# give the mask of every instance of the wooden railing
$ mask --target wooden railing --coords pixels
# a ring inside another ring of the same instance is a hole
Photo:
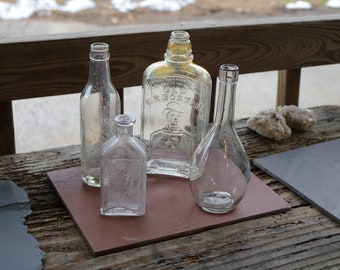
[[[231,24],[227,22],[186,24],[117,29],[111,31],[82,34],[46,36],[40,37],[27,37],[18,39],[2,38],[0,42],[0,124],[0,155],[14,153],[15,148],[12,104],[13,100],[47,96],[60,95],[80,92],[87,80],[89,43],[100,41],[110,43],[112,80],[123,98],[123,88],[133,86],[141,85],[143,71],[151,63],[162,59],[170,33],[173,29],[183,29],[190,33],[196,63],[206,68],[214,80],[217,76],[219,66],[224,63],[233,63],[239,65],[241,73],[250,73],[274,70],[279,71],[278,84],[277,104],[298,104],[300,75],[302,67],[340,63],[340,16],[316,16],[308,18],[273,19],[244,21]],[[248,102],[257,102],[252,99]]]

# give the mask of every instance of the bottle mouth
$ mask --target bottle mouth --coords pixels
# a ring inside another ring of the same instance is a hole
[[[131,126],[136,122],[136,118],[132,115],[128,114],[119,114],[114,117],[114,121],[115,121],[117,125],[121,126],[125,126],[126,127]]]
[[[91,51],[98,52],[104,52],[109,50],[109,45],[107,43],[101,42],[94,42],[96,43],[92,43],[90,46]]]
[[[90,45],[90,59],[96,61],[105,61],[109,59],[110,57],[109,49],[109,45],[107,43],[101,42],[95,42]]]
[[[177,31],[173,31],[170,36],[171,40],[178,42],[187,42],[189,40],[190,36],[188,32],[179,30],[175,30]]]
[[[228,83],[236,83],[238,80],[239,71],[239,67],[237,65],[231,64],[223,64],[220,66],[219,73],[219,79],[221,82]]]

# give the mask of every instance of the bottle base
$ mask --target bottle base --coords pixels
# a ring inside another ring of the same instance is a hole
[[[213,192],[209,192],[200,194],[198,201],[199,206],[205,211],[211,213],[218,214],[222,214],[227,213],[231,211],[235,208],[236,204],[234,199],[230,193],[219,191],[215,191]]]
[[[113,208],[101,209],[100,210],[101,215],[106,216],[141,216],[145,215],[145,209],[144,211],[141,209],[131,209],[123,207],[111,207]]]
[[[100,187],[100,179],[96,178],[92,176],[82,176],[82,181],[86,184],[93,187]]]
[[[173,176],[183,178],[188,178],[189,168],[189,164],[188,164],[181,162],[169,160],[160,160],[152,159],[147,162],[147,173],[150,174],[157,174]]]

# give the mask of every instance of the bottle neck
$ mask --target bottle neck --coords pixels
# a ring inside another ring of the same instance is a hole
[[[133,136],[133,126],[136,120],[134,116],[127,114],[121,114],[116,116],[115,115],[114,119],[116,126],[116,135],[119,136]]]
[[[120,136],[132,136],[133,134],[133,126],[127,126],[129,127],[125,126],[117,125],[117,135]]]
[[[234,127],[234,119],[235,93],[237,84],[238,76],[238,67],[234,65],[227,64],[220,67],[219,78],[219,82],[218,93],[216,101],[217,103],[216,110],[215,119],[214,123],[219,125],[224,128],[227,127]]]
[[[100,42],[91,44],[89,58],[90,56],[89,75],[88,82],[94,84],[104,84],[107,82],[111,82],[110,71],[110,66],[109,61],[110,57],[109,50],[109,46],[105,43],[98,43]]]
[[[192,49],[191,46],[190,37],[188,33],[184,31],[173,31],[171,34],[168,44],[166,52],[164,56],[166,61],[172,63],[189,63],[193,61]]]
[[[234,103],[235,95],[236,83],[231,84],[229,83],[221,82],[220,80],[218,91],[217,106],[215,119],[214,123],[219,124],[224,127],[229,126],[233,126],[234,118]]]

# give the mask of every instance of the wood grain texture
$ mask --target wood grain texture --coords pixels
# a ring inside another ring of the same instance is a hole
[[[141,85],[143,72],[148,65],[156,61],[162,60],[170,33],[172,29],[186,29],[190,34],[196,63],[206,68],[215,79],[218,74],[218,67],[224,63],[234,63],[240,66],[240,73],[248,73],[272,70],[279,70],[299,68],[309,66],[332,64],[340,62],[340,21],[338,17],[318,16],[303,21],[293,20],[274,19],[245,21],[238,24],[231,24],[227,22],[215,23],[203,23],[192,25],[186,24],[167,26],[132,28],[114,30],[107,32],[98,32],[93,35],[62,35],[22,40],[4,39],[0,40],[0,49],[2,56],[0,68],[0,101],[80,92],[87,80],[88,68],[88,55],[90,42],[103,41],[110,45],[111,59],[111,74],[114,85],[118,88]]]
[[[110,31],[82,34],[55,35],[38,37],[12,38],[4,38],[0,40],[1,61],[0,68],[0,102],[6,102],[20,99],[76,93],[80,93],[86,83],[88,75],[88,56],[90,44],[97,41],[107,42],[110,46],[111,58],[111,69],[112,81],[122,97],[124,87],[142,85],[142,75],[146,67],[152,63],[163,59],[170,33],[173,29],[183,29],[190,33],[196,63],[207,69],[215,82],[218,73],[219,65],[226,63],[233,63],[239,65],[241,73],[249,73],[273,70],[294,70],[309,66],[333,64],[340,62],[340,18],[336,16],[315,16],[310,18],[296,19],[270,19],[233,22],[185,23],[174,25],[166,25],[130,28],[116,28]],[[279,97],[278,104],[294,104],[298,102],[299,81],[296,76],[283,76],[279,84]],[[5,149],[14,142],[14,134],[10,127],[2,127],[0,142],[0,149]],[[13,117],[9,113],[0,114],[0,123],[10,123]],[[210,120],[213,119],[214,98],[212,98]],[[12,146],[10,150],[1,153],[13,153]]]
[[[79,165],[79,146],[66,147],[25,154],[9,155],[0,157],[0,179],[10,178],[21,187],[25,188],[31,200],[32,215],[27,218],[27,225],[31,234],[41,243],[41,247],[47,254],[45,269],[227,269],[239,269],[243,268],[258,269],[340,269],[340,228],[338,224],[312,206],[271,177],[255,167],[251,167],[254,173],[292,206],[292,210],[282,214],[277,214],[229,225],[192,235],[95,258],[91,254],[84,241],[50,183],[46,174],[48,171],[71,167]],[[237,122],[237,129],[250,160],[283,151],[334,139],[340,138],[340,106],[324,106],[313,108],[318,117],[318,124],[308,132],[294,132],[290,138],[279,142],[264,138],[247,128],[244,119]]]

